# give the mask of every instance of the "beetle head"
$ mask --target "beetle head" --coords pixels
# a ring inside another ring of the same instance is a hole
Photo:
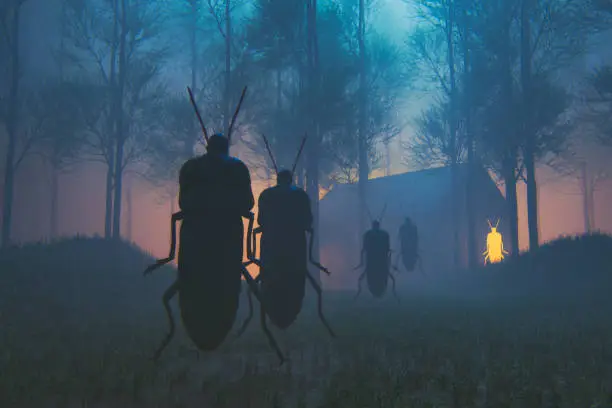
[[[288,186],[292,184],[293,178],[293,174],[290,170],[282,169],[284,170],[279,171],[277,175],[277,185]]]
[[[208,139],[208,143],[206,147],[208,153],[216,155],[229,155],[229,140],[221,133],[217,133],[212,136]]]

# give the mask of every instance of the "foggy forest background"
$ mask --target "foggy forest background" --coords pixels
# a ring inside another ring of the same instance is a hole
[[[610,178],[612,174],[612,55],[605,44],[611,40],[612,4],[609,0],[339,0],[333,1],[299,0],[4,0],[0,6],[0,171],[3,245],[84,233],[131,240],[157,255],[167,252],[170,213],[176,210],[178,169],[185,160],[202,151],[201,132],[185,89],[191,86],[209,131],[226,131],[243,86],[248,85],[248,93],[234,131],[232,153],[250,165],[256,194],[275,179],[261,136],[267,135],[279,166],[291,166],[303,134],[310,136],[297,171],[297,183],[307,189],[317,213],[316,199],[338,183],[355,183],[372,177],[444,165],[466,164],[488,168],[509,203],[512,247],[529,248],[563,233],[612,229]],[[474,221],[469,213],[454,216]],[[361,182],[361,198],[369,193]]]

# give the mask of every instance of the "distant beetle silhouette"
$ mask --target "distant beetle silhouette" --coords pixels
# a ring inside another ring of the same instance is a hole
[[[487,235],[486,242],[487,249],[483,253],[482,255],[485,256],[484,263],[486,266],[487,260],[491,263],[499,263],[504,259],[504,255],[509,253],[505,250],[504,251],[502,235],[496,231],[500,221],[499,218],[494,228],[488,219],[487,221],[490,229],[490,231]]]
[[[205,248],[198,241],[207,234],[212,234],[216,232],[204,230],[193,235],[186,235],[181,242],[179,253],[179,274],[177,279],[163,294],[163,304],[169,320],[170,330],[153,356],[156,361],[175,334],[175,324],[169,302],[178,293],[182,321],[188,335],[195,345],[202,351],[211,351],[216,349],[224,340],[235,321],[241,289],[241,277],[243,277],[255,295],[259,300],[259,293],[256,283],[245,267],[253,262],[236,262],[237,270],[228,270],[226,258],[214,259],[223,255]],[[155,269],[175,259],[176,239],[176,225],[179,220],[183,220],[183,227],[188,226],[187,222],[197,226],[198,220],[214,220],[215,213],[196,214],[188,216],[184,210],[171,215],[171,244],[169,256],[151,265],[144,271],[144,275],[148,275]],[[191,89],[187,88],[193,106],[204,135],[205,142],[209,143],[209,138],[193,96]],[[227,146],[231,140],[231,131],[247,90],[245,86],[228,131]],[[271,334],[264,328],[266,334],[271,345],[275,350],[282,362],[284,358]],[[247,238],[247,243],[251,239],[254,217],[253,212],[242,216],[249,219]],[[240,251],[243,243],[239,243],[239,248],[225,247],[228,252]],[[190,274],[180,269],[182,265],[189,265]],[[252,258],[250,245],[247,245],[247,257]],[[233,163],[243,163],[233,158],[227,158]],[[210,260],[199,258],[203,252]],[[210,177],[222,177],[217,174]]]
[[[396,291],[396,283],[395,278],[390,271],[391,259],[390,238],[388,232],[380,228],[380,223],[384,215],[387,205],[386,203],[378,220],[372,218],[368,209],[368,215],[372,223],[372,228],[365,233],[363,237],[363,246],[361,252],[361,262],[354,270],[360,269],[364,263],[364,254],[365,256],[365,271],[358,277],[358,290],[355,299],[359,296],[363,279],[367,276],[367,282],[370,293],[377,298],[382,297],[386,291],[388,280],[391,279],[393,295],[399,301]]]
[[[400,227],[398,234],[400,249],[397,255],[394,268],[396,271],[400,271],[397,266],[400,256],[403,264],[407,272],[412,272],[418,266],[422,273],[424,273],[422,266],[422,259],[419,253],[418,231],[416,226],[412,220],[406,215],[404,222]]]
[[[301,310],[305,291],[306,280],[308,280],[318,294],[318,315],[332,337],[336,336],[324,317],[322,310],[322,289],[308,271],[307,260],[325,273],[330,274],[326,268],[314,261],[312,252],[314,233],[311,226],[312,218],[309,199],[303,190],[290,184],[307,137],[304,136],[291,171],[286,170],[279,172],[267,139],[264,134],[264,141],[276,173],[279,184],[266,190],[260,195],[259,204],[260,215],[259,222],[264,223],[254,230],[252,237],[253,256],[250,260],[259,266],[260,273],[256,280],[259,284],[261,304],[261,322],[265,325],[264,308],[271,322],[280,329],[286,329],[294,322]],[[257,233],[262,233],[262,259],[255,259]],[[242,335],[252,317],[252,307],[249,314],[236,336]],[[307,231],[310,236],[308,247],[308,260],[300,255],[306,252],[304,235]],[[262,213],[267,215],[265,223],[261,217]],[[282,216],[286,210],[292,214],[285,213],[286,217]],[[248,292],[250,305],[251,305],[250,292]]]

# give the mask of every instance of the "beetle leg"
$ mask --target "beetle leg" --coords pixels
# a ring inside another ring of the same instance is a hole
[[[170,328],[168,333],[163,340],[162,343],[156,351],[153,358],[154,361],[158,360],[162,352],[165,348],[170,342],[174,335],[175,331],[175,324],[174,320],[170,306],[170,302],[172,298],[176,295],[179,289],[179,284],[177,279],[164,293],[162,298],[164,307],[167,314],[168,319]]]
[[[253,315],[253,309],[252,292],[249,286],[247,289],[247,295],[249,310],[248,316],[247,317],[243,323],[236,335],[237,338],[241,336],[244,332],[248,326],[248,325],[252,319]]]
[[[362,282],[365,276],[366,272],[365,271],[359,276],[358,281],[358,290],[354,298],[354,300],[358,297],[361,291]]]
[[[257,235],[262,233],[261,227],[259,227],[255,229],[252,234],[252,252],[251,259],[254,260],[257,252]],[[258,266],[260,266],[259,263]]]
[[[314,232],[312,229],[310,229],[306,231],[308,231],[310,235],[309,240],[309,248],[308,252],[309,258],[310,263],[312,264],[322,271],[328,275],[330,275],[330,274],[329,270],[314,260],[313,252]]]
[[[278,346],[276,341],[267,327],[265,323],[265,310],[263,304],[257,285],[256,281],[250,274],[245,267],[242,267],[242,274],[247,282],[249,289],[260,303],[261,319],[262,328],[267,337],[270,344],[277,354],[283,365],[285,360],[283,355]]]
[[[283,355],[279,348],[277,343],[272,334],[267,326],[266,321],[266,314],[264,304],[260,300],[260,320],[262,328],[264,332],[268,339],[270,345],[275,351],[280,360],[280,365],[282,365],[285,360]]]
[[[176,231],[176,225],[178,221],[183,219],[183,212],[178,212],[171,215],[171,243],[169,255],[167,258],[159,259],[153,264],[147,267],[143,274],[144,275],[148,275],[154,270],[170,262],[175,259],[176,245],[176,240],[177,236]]]
[[[333,331],[329,325],[323,314],[322,307],[322,292],[321,288],[312,276],[307,271],[306,277],[309,281],[317,293],[318,299],[318,311],[319,317],[324,325],[327,329],[332,337],[336,337]]]
[[[398,302],[399,303],[400,301],[398,295],[397,297],[396,286],[396,281],[394,276],[390,273],[389,274],[389,278],[391,279],[392,283],[392,291],[394,296]]]

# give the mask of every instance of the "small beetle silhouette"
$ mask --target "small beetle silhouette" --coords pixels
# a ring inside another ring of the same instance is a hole
[[[487,260],[491,263],[498,263],[504,259],[504,255],[509,253],[503,249],[503,242],[501,233],[497,232],[497,228],[499,224],[500,220],[498,219],[494,228],[488,219],[487,221],[489,226],[491,230],[487,235],[486,242],[486,250],[481,254],[485,256],[484,262],[485,266],[487,264]]]

